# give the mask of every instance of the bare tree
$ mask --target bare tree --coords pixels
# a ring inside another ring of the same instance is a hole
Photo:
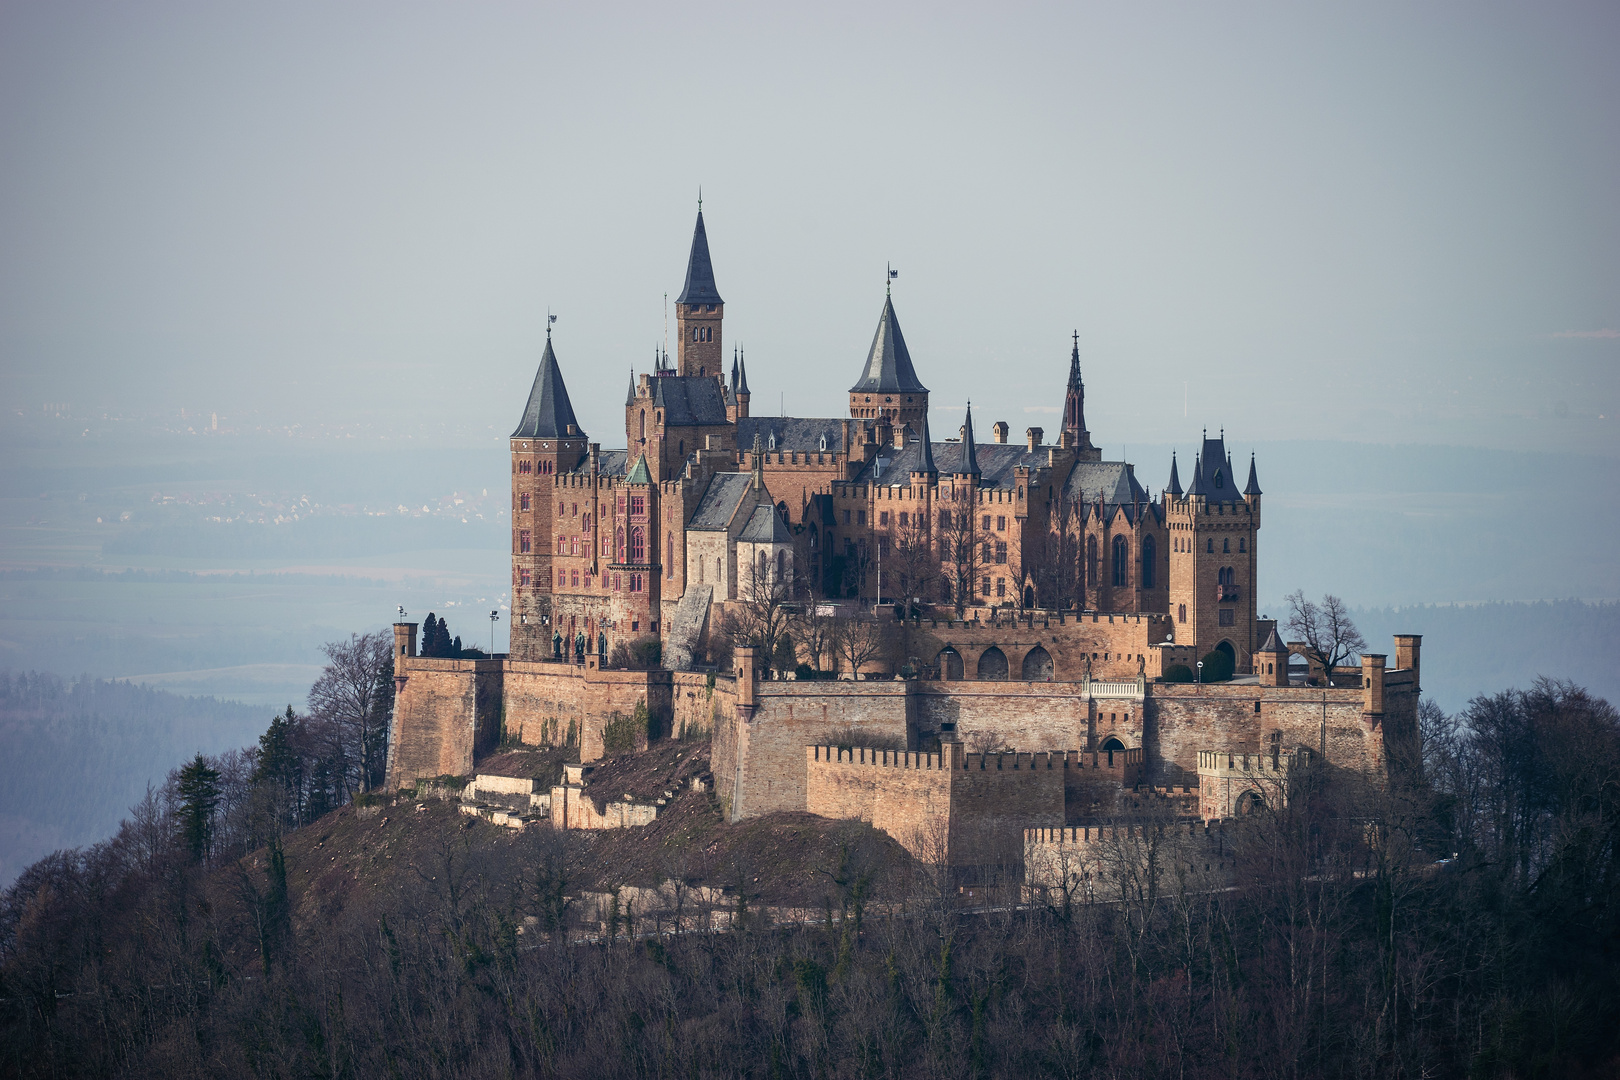
[[[897,586],[893,591],[896,597],[908,600],[927,600],[931,598],[940,575],[941,560],[934,546],[931,527],[926,512],[918,511],[904,514],[894,532],[889,566],[893,569]]]
[[[941,511],[940,527],[942,560],[952,587],[952,601],[958,616],[962,615],[978,591],[980,574],[985,562],[977,527],[975,509],[970,506],[966,509]]]
[[[733,645],[759,647],[768,661],[774,657],[778,641],[787,629],[791,610],[788,602],[792,599],[792,581],[788,575],[778,572],[773,563],[762,555],[757,559],[739,559],[738,600],[727,623]]]
[[[1332,685],[1333,669],[1353,656],[1358,656],[1366,647],[1365,640],[1350,618],[1344,602],[1332,594],[1325,595],[1320,605],[1309,601],[1301,590],[1297,590],[1287,598],[1290,613],[1286,628],[1288,633],[1304,643],[1310,659],[1321,665],[1328,683]]]
[[[888,647],[888,636],[875,618],[863,612],[838,620],[834,636],[834,646],[840,659],[845,663],[853,678],[859,678],[860,669],[884,655]]]
[[[1037,603],[1044,607],[1062,610],[1078,609],[1084,606],[1085,583],[1082,562],[1084,542],[1084,505],[1059,490],[1054,497],[1049,513],[1048,528],[1031,554],[1029,576],[1037,592]]]
[[[329,660],[307,696],[312,717],[329,730],[335,742],[333,757],[345,763],[340,781],[346,795],[351,786],[364,793],[383,780],[381,774],[386,758],[386,740],[392,708],[392,637],[387,631],[379,631],[363,635],[352,635],[348,641],[327,642],[322,649]]]

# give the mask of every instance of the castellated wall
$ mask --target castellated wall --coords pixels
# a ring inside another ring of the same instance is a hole
[[[732,717],[715,729],[711,763],[717,792],[733,821],[783,810],[804,811],[806,803],[805,746],[828,743],[846,730],[853,732],[855,742],[906,746],[913,705],[912,683],[896,681],[758,681],[753,684],[753,704],[750,716],[740,700]]]
[[[1024,879],[1031,899],[1054,903],[1135,899],[1152,878],[1160,895],[1227,887],[1235,882],[1235,859],[1231,843],[1223,826],[1186,822],[1157,822],[1131,825],[1065,828],[1034,827],[1023,831]]]

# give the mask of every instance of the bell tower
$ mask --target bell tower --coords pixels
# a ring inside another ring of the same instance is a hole
[[[684,376],[720,377],[724,376],[722,344],[723,301],[716,288],[700,200],[684,288],[675,303],[678,340],[676,374]]]

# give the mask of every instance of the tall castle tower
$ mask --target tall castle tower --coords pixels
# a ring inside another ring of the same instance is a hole
[[[1211,440],[1206,437],[1194,462],[1191,483],[1183,493],[1177,463],[1173,460],[1170,484],[1163,497],[1166,521],[1172,550],[1169,557],[1169,611],[1178,644],[1194,644],[1200,656],[1217,649],[1231,653],[1236,672],[1249,672],[1256,643],[1257,533],[1261,523],[1260,491],[1252,457],[1247,483],[1240,492],[1223,437]]]
[[[894,426],[909,425],[913,433],[921,432],[928,405],[928,389],[921,384],[916,374],[895,314],[891,298],[887,296],[862,375],[850,392],[850,417],[864,419],[884,419]]]
[[[585,433],[579,428],[554,352],[548,327],[545,349],[521,420],[509,441],[512,463],[512,598],[511,651],[516,659],[538,659],[549,654],[555,520],[555,478],[577,468],[588,452]]]
[[[719,377],[723,375],[722,328],[724,304],[716,288],[704,222],[700,204],[691,247],[685,285],[676,302],[678,339],[676,375],[685,376],[704,376]]]

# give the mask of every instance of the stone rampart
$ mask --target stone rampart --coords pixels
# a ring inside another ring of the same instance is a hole
[[[1311,765],[1312,751],[1301,749],[1289,752],[1248,754],[1220,751],[1198,751],[1199,815],[1205,822],[1244,816],[1267,807],[1279,808],[1287,804],[1291,781],[1297,781],[1299,773]]]
[[[1023,834],[1025,880],[1031,899],[1053,903],[1065,898],[1072,902],[1138,900],[1150,884],[1160,895],[1225,888],[1234,882],[1235,860],[1226,833],[1220,825],[1188,822],[1156,822],[1130,825],[1026,829]]]
[[[472,773],[475,757],[490,750],[499,743],[502,699],[502,661],[396,657],[394,715],[391,723],[386,784],[391,790],[410,785],[419,778],[445,775],[462,776]]]

